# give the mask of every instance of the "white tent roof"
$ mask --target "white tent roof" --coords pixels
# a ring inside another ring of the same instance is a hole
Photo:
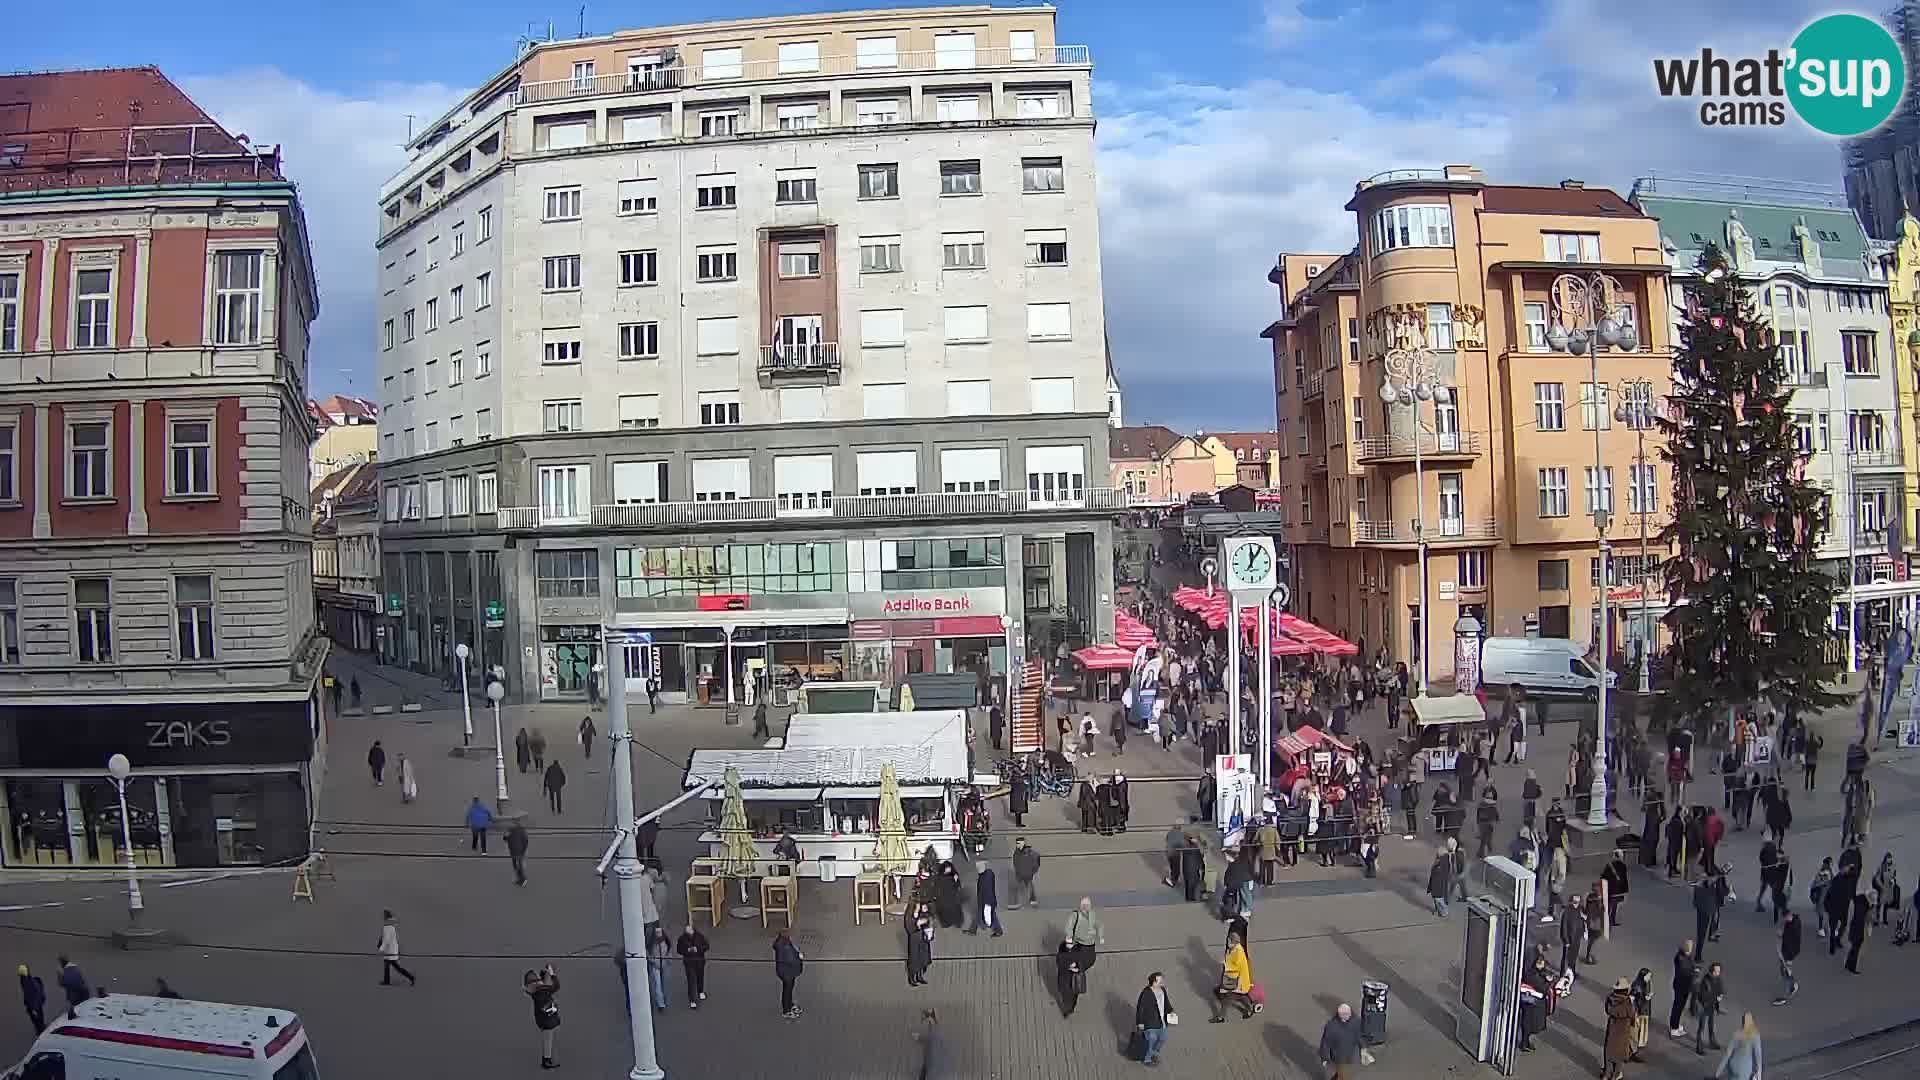
[[[719,779],[730,765],[739,771],[743,784],[763,786],[878,786],[882,766],[890,761],[903,784],[918,781],[964,783],[969,781],[965,712],[960,710],[932,710],[877,713],[803,713],[792,716],[783,750],[694,750],[683,785],[690,788],[703,779]]]

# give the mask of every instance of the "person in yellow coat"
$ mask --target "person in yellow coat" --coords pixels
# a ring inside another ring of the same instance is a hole
[[[1225,1023],[1225,1010],[1230,1003],[1236,1005],[1244,1018],[1251,1018],[1256,1012],[1249,995],[1254,986],[1249,958],[1243,941],[1238,933],[1230,933],[1227,942],[1220,985],[1216,989],[1213,996],[1210,1023]]]

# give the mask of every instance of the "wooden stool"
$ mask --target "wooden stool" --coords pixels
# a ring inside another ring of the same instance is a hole
[[[689,873],[693,875],[716,876],[721,860],[709,857],[702,857],[692,860]]]
[[[718,878],[709,874],[696,874],[688,876],[686,883],[688,918],[691,923],[696,913],[705,912],[709,915],[713,927],[720,925],[723,894]]]
[[[792,926],[797,891],[795,878],[790,875],[781,877],[764,877],[760,882],[762,922],[765,929],[770,914],[778,913],[784,916],[788,927]]]
[[[854,880],[854,914],[857,927],[861,922],[861,912],[872,909],[884,922],[886,917],[885,910],[885,875],[875,872],[864,872],[857,875]]]

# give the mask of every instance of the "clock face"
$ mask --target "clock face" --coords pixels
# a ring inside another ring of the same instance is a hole
[[[1231,565],[1234,577],[1238,582],[1254,583],[1265,582],[1272,568],[1272,558],[1262,545],[1247,543],[1239,546],[1233,554]]]

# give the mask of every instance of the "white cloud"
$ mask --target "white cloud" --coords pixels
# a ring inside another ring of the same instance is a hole
[[[270,67],[182,78],[182,88],[228,130],[245,133],[257,144],[281,143],[284,173],[296,183],[305,210],[321,296],[321,316],[314,333],[309,382],[314,397],[346,391],[372,396],[375,384],[373,358],[376,268],[373,247],[377,225],[378,186],[403,163],[408,113],[421,125],[441,115],[461,94],[442,84],[374,84],[358,95],[323,91]]]

